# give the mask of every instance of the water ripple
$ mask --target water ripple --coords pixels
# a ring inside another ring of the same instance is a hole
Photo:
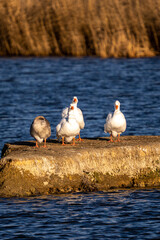
[[[0,227],[0,238],[5,240],[8,239],[75,239],[126,239],[155,239],[159,236],[160,210],[160,190],[133,190],[129,191],[120,191],[101,193],[79,194],[75,194],[59,196],[44,196],[32,198],[14,199],[0,199],[0,216],[1,220]]]
[[[29,133],[30,124],[37,115],[43,115],[50,121],[52,129],[52,138],[56,137],[55,129],[60,119],[62,109],[69,105],[74,95],[78,97],[79,101],[78,106],[83,110],[86,126],[82,133],[82,137],[93,137],[106,136],[103,131],[103,126],[108,112],[113,111],[114,100],[119,99],[121,103],[121,109],[124,113],[127,119],[127,129],[124,135],[160,135],[159,122],[160,111],[159,98],[160,86],[159,82],[160,72],[159,63],[160,65],[160,58],[156,58],[134,59],[109,59],[87,58],[76,59],[74,58],[26,58],[0,59],[0,84],[1,82],[0,94],[1,137],[0,142],[2,147],[5,142],[32,139]]]
[[[79,100],[78,106],[83,110],[86,126],[82,133],[82,137],[93,137],[106,136],[103,131],[103,126],[108,112],[113,111],[113,104],[116,99],[120,100],[121,104],[121,110],[125,114],[127,121],[127,129],[124,135],[160,135],[160,107],[159,103],[160,81],[160,58],[133,59],[109,59],[87,58],[76,59],[74,58],[26,58],[0,59],[0,110],[1,132],[0,138],[1,150],[5,142],[27,140],[32,139],[29,133],[30,125],[34,118],[38,115],[43,115],[50,121],[52,130],[52,138],[55,138],[55,128],[60,119],[62,109],[70,104],[73,96],[77,96]],[[31,198],[13,199],[4,198],[0,200],[0,239],[6,240],[17,239],[32,239],[36,240],[47,239],[67,239],[71,240],[90,239],[140,239],[159,239],[160,233],[160,194],[159,190],[147,191],[140,191],[121,191],[105,193],[79,194]]]

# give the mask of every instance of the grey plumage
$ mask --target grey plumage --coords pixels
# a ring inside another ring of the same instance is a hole
[[[49,121],[44,117],[42,116],[37,116],[32,123],[30,128],[30,132],[31,136],[35,138],[37,142],[41,143],[43,142],[43,139],[46,143],[46,139],[51,136],[51,129]],[[36,142],[36,147],[37,145],[37,144]]]

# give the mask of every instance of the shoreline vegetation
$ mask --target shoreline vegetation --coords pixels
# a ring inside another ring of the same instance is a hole
[[[109,0],[31,0],[0,0],[0,56],[74,56],[79,57],[84,56],[113,57],[117,58],[122,57],[148,57],[160,55],[160,0]]]

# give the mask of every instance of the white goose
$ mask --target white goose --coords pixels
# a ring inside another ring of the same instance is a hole
[[[104,125],[104,132],[110,134],[110,142],[113,142],[112,137],[117,137],[118,134],[117,142],[118,141],[120,141],[120,134],[124,132],[126,129],[126,120],[124,115],[120,110],[120,103],[121,102],[117,101],[115,103],[115,110],[112,116],[112,113],[109,113],[106,119],[106,123]]]
[[[30,128],[30,132],[31,136],[35,138],[36,140],[36,147],[40,147],[38,145],[38,143],[42,143],[44,139],[44,146],[42,147],[46,147],[46,139],[51,136],[51,129],[49,121],[44,117],[42,116],[37,116],[32,123]]]
[[[65,145],[64,142],[71,142],[73,138],[73,144],[71,145],[75,145],[75,140],[76,134],[77,136],[80,131],[80,128],[78,123],[76,119],[75,109],[74,104],[70,104],[70,108],[68,108],[68,114],[67,118],[63,118],[59,124],[58,124],[56,128],[56,132],[57,138],[62,138],[62,145]]]
[[[80,108],[77,107],[78,102],[78,98],[75,96],[74,95],[72,102],[73,106],[74,104],[75,110],[76,119],[79,124],[80,130],[81,130],[82,129],[84,128],[85,124],[83,114]],[[65,108],[64,110],[63,108],[62,115],[62,119],[67,117],[69,108]],[[79,136],[78,140],[81,141],[82,141],[82,140],[80,136],[80,131],[79,132],[78,134]]]
[[[83,114],[80,108],[77,107],[78,102],[78,98],[75,96],[73,99],[74,104],[75,108],[76,119],[79,124],[80,130],[83,129],[85,125]],[[79,132],[79,136],[78,140],[81,141],[82,141],[81,137],[80,136],[80,131]]]

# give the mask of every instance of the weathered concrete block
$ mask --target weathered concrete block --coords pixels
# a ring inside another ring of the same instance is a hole
[[[69,145],[63,146],[55,140],[50,140],[47,144],[47,148],[37,148],[33,148],[34,142],[22,142],[11,144],[5,144],[2,153],[2,157],[0,163],[1,168],[0,175],[0,196],[27,196],[39,194],[50,194],[63,192],[96,191],[104,191],[115,188],[150,187],[160,187],[160,136],[126,136],[121,138],[123,142],[113,143],[109,143],[108,138],[84,139],[84,142],[79,143],[75,146],[71,146]]]

